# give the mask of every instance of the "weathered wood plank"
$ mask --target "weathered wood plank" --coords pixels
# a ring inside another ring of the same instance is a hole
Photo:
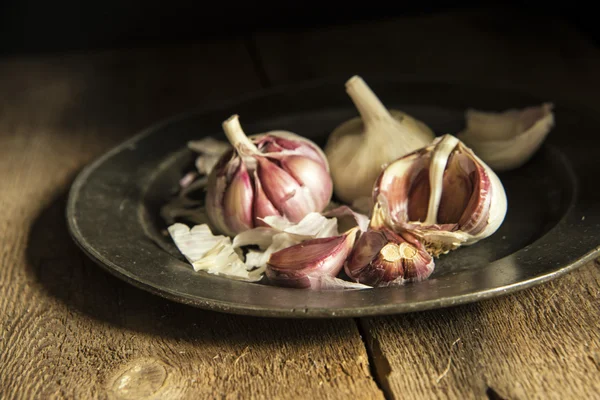
[[[89,262],[68,236],[64,219],[66,192],[76,173],[88,162],[146,125],[191,107],[260,87],[245,47],[239,41],[168,50],[152,49],[0,61],[0,299],[0,398],[155,398],[260,398],[264,399],[313,398],[379,398],[383,397],[370,375],[366,351],[354,320],[322,321],[292,321],[240,317],[203,311],[160,299],[120,281]]]
[[[550,283],[507,297],[449,309],[395,317],[366,319],[362,321],[365,331],[371,333],[366,343],[373,343],[375,356],[374,361],[383,386],[398,399],[409,393],[411,398],[422,399],[487,398],[486,393],[490,388],[504,398],[517,399],[542,398],[546,399],[593,398],[600,392],[600,273],[598,266],[592,264]]]
[[[600,270],[597,265],[589,265],[556,281],[503,298],[449,309],[383,318],[368,318],[360,321],[373,357],[379,381],[390,398],[432,399],[447,398],[497,398],[501,396],[513,399],[546,398],[587,398],[598,396],[600,376]],[[523,17],[507,11],[492,10],[492,12],[464,12],[360,24],[278,36],[269,34],[257,35],[255,40],[270,82],[277,84],[327,76],[350,76],[354,74],[393,74],[487,83],[508,82],[551,99],[558,97],[599,109],[597,72],[600,66],[600,51],[562,20],[543,17]]]

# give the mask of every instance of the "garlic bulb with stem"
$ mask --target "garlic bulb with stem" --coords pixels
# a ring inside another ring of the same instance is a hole
[[[230,236],[257,226],[264,226],[262,219],[268,216],[284,216],[292,222],[298,222],[310,212],[320,212],[327,206],[332,195],[332,182],[329,172],[329,164],[324,154],[317,145],[308,139],[287,131],[272,131],[247,137],[240,124],[238,115],[233,115],[222,123],[224,131],[233,149],[224,153],[211,171],[208,179],[206,199],[206,210],[212,226],[219,231]]]
[[[507,211],[507,200],[505,190],[498,176],[469,148],[453,135],[447,134],[435,139],[430,145],[407,155],[388,165],[378,178],[373,193],[375,205],[372,214],[372,223],[388,226],[397,232],[407,231],[415,235],[425,246],[428,252],[436,257],[464,245],[470,245],[490,236],[501,226]]]
[[[346,90],[356,107],[360,115],[341,124],[333,130],[325,146],[325,153],[328,158],[336,196],[346,204],[352,204],[362,198],[369,198],[375,181],[385,165],[408,153],[427,145],[435,138],[433,131],[422,122],[401,111],[387,109],[360,76],[354,76],[345,83]]]
[[[456,136],[473,150],[489,167],[496,171],[506,171],[515,169],[526,163],[538,150],[555,124],[552,103],[545,103],[539,106],[533,106],[522,109],[510,109],[499,113],[491,112],[486,112],[470,109],[465,112],[466,128]]]

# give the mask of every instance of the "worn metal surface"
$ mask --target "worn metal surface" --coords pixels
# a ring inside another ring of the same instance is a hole
[[[524,168],[500,175],[507,191],[509,211],[502,227],[491,237],[473,246],[459,250],[438,259],[435,273],[427,281],[398,288],[381,288],[358,291],[308,291],[241,282],[193,271],[162,232],[158,209],[169,197],[192,156],[184,147],[187,141],[209,135],[221,138],[220,123],[232,113],[238,113],[247,133],[279,128],[291,130],[323,144],[327,134],[338,124],[356,113],[343,89],[344,77],[335,79],[272,89],[207,110],[187,113],[153,127],[114,149],[84,170],[72,186],[67,211],[69,229],[76,242],[94,261],[116,275],[137,286],[175,301],[224,312],[277,317],[341,317],[391,314],[445,307],[503,295],[548,281],[576,268],[593,259],[599,252],[600,215],[598,211],[600,196],[592,190],[600,166],[583,149],[598,145],[592,118],[556,102],[557,126],[540,152]],[[468,107],[498,110],[541,102],[526,95],[506,90],[483,88],[460,84],[394,81],[375,77],[365,77],[386,104],[406,111],[425,121],[439,134],[456,132],[462,125],[462,112]],[[569,138],[573,128],[582,133],[577,143]]]

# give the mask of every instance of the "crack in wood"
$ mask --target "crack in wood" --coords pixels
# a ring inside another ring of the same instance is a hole
[[[486,394],[489,400],[508,400],[508,398],[501,396],[496,390],[489,386],[488,387],[486,390]]]
[[[372,335],[366,322],[360,319],[355,319],[358,331],[367,353],[370,375],[383,395],[386,400],[391,400],[395,399],[394,393],[389,384],[388,378],[392,370],[390,364],[381,349],[378,342]]]

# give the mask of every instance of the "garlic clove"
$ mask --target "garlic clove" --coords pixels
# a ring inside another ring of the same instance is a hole
[[[418,240],[412,234],[405,232],[398,234],[385,227],[381,227],[377,229],[370,229],[359,237],[344,267],[348,276],[357,282],[375,287],[401,285],[410,282],[420,281],[428,278],[434,270],[434,262],[432,257]]]
[[[291,175],[301,185],[307,187],[310,192],[315,195],[315,199],[320,199],[322,202],[331,198],[333,191],[333,185],[330,179],[320,180],[322,179],[316,179],[323,171],[323,165],[309,157],[301,156],[294,156],[293,155],[282,158],[280,162],[283,169]],[[323,208],[327,205],[319,204],[317,208]]]
[[[269,216],[263,220],[268,227],[258,227],[241,232],[234,237],[233,242],[233,247],[238,248],[244,246],[257,245],[260,250],[249,250],[246,254],[245,264],[248,269],[257,268],[264,269],[271,254],[300,243],[304,241],[319,238],[325,238],[339,236],[336,218],[327,218],[321,214],[316,212],[308,213],[299,223],[292,223],[287,218],[280,216]],[[315,280],[314,285],[318,284]]]
[[[345,261],[352,249],[358,228],[354,228],[346,233],[338,236],[306,240],[300,243],[283,249],[272,254],[267,263],[266,274],[269,280],[276,285],[280,286],[300,288],[312,288],[311,279],[323,276],[335,277],[342,269]]]
[[[461,246],[475,243],[493,234],[501,225],[505,217],[507,209],[507,199],[502,183],[494,172],[470,149],[455,136],[447,134],[436,139],[428,146],[412,153],[388,165],[377,180],[374,192],[374,205],[371,222],[372,227],[388,226],[396,231],[409,231],[421,240],[431,254],[437,257]]]
[[[226,225],[234,231],[244,231],[253,227],[253,207],[254,201],[251,181],[247,170],[243,162],[235,173],[224,194],[223,203],[224,216]]]
[[[280,215],[280,213],[271,202],[263,190],[261,182],[255,170],[255,175],[254,179],[255,189],[254,194],[255,196],[253,212],[254,212],[254,226],[256,227],[265,226],[269,226],[262,220],[266,217],[276,215]]]
[[[335,128],[332,132],[325,147],[325,153],[328,159],[333,182],[334,191],[337,197],[346,204],[353,204],[356,200],[371,196],[373,185],[384,166],[408,153],[427,145],[435,138],[434,132],[422,122],[399,110],[388,110],[360,76],[354,76],[346,82],[346,90],[361,116],[346,121]]]
[[[268,133],[274,139],[268,142],[264,149],[265,155],[275,158],[279,158],[288,154],[298,154],[311,159],[320,164],[329,172],[329,165],[325,154],[322,149],[313,142],[311,140],[288,131],[279,130],[271,131]]]
[[[550,103],[544,103],[539,106],[527,107],[523,109],[511,109],[501,112],[486,112],[470,109],[465,112],[466,128],[456,136],[468,146],[491,168],[496,171],[505,171],[517,168],[526,163],[538,150],[555,124],[555,120],[553,112],[554,105]]]
[[[258,164],[257,172],[265,193],[279,212],[294,222],[298,221],[308,213],[315,208],[313,199],[307,191],[287,172],[268,159],[263,157],[257,158]]]

